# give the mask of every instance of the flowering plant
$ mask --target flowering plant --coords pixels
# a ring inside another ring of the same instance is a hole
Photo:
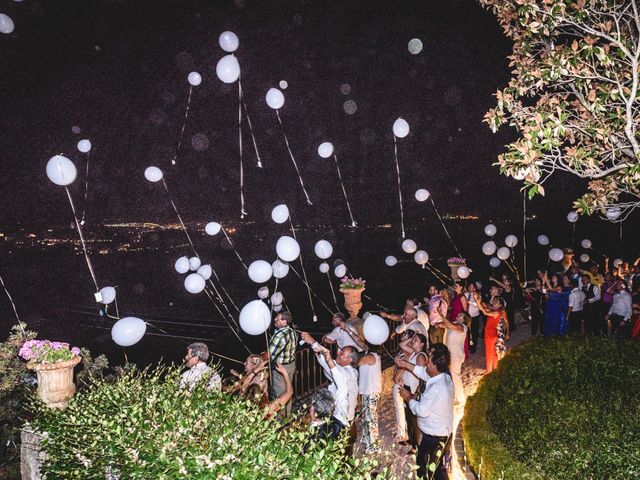
[[[361,278],[354,279],[353,277],[346,276],[341,279],[340,289],[364,289],[366,281]]]
[[[457,266],[462,266],[466,265],[466,261],[464,258],[458,257],[452,257],[447,260],[447,264],[450,266],[454,266],[459,265]]]
[[[35,363],[43,363],[47,364],[68,361],[80,354],[80,349],[77,347],[70,348],[68,343],[45,340],[37,340],[33,339],[25,342],[19,350],[19,356],[28,361],[32,361]]]

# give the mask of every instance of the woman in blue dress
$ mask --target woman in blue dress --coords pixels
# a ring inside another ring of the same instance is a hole
[[[544,335],[562,335],[567,333],[567,323],[566,319],[568,308],[568,303],[569,291],[558,283],[557,276],[553,275],[551,283],[545,273],[542,278],[547,288],[547,300],[545,310]]]

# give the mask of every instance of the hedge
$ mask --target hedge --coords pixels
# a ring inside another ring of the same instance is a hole
[[[519,346],[500,362],[498,370],[482,379],[476,394],[467,401],[463,423],[465,446],[470,463],[476,471],[481,470],[482,479],[569,479],[640,478],[640,345],[625,341],[621,342],[599,338],[571,337],[534,339]]]

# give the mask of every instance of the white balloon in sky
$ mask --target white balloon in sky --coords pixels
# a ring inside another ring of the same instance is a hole
[[[482,249],[483,254],[489,256],[493,255],[496,251],[497,247],[494,241],[488,241],[483,244]]]
[[[544,246],[549,245],[549,239],[546,235],[542,234],[538,236],[537,239],[539,245]]]
[[[385,264],[390,267],[391,267],[395,266],[398,262],[396,257],[394,256],[387,256],[385,259]]]
[[[194,256],[189,259],[189,262],[190,270],[195,272],[196,271],[200,268],[201,264],[201,262],[200,258]]]
[[[282,304],[284,299],[282,293],[280,292],[274,292],[271,296],[270,300],[272,304],[274,306]]]
[[[239,39],[237,35],[233,32],[229,31],[225,31],[220,34],[218,41],[221,48],[225,51],[229,53],[234,52],[238,49],[239,45]]]
[[[189,84],[193,86],[198,86],[202,83],[202,79],[201,75],[197,72],[193,71],[188,74],[188,78],[187,79]]]
[[[265,283],[271,278],[273,273],[271,264],[263,260],[256,260],[249,265],[248,272],[250,279],[256,283]]]
[[[564,255],[563,251],[561,249],[557,248],[553,248],[549,250],[549,257],[552,261],[557,262],[561,261],[563,259]]]
[[[343,264],[339,264],[341,265],[336,266],[334,270],[334,275],[337,277],[341,278],[345,276],[347,271],[347,269],[345,265]]]
[[[203,277],[196,273],[191,273],[185,278],[184,283],[185,288],[188,292],[193,294],[197,294],[203,291],[206,285],[206,283]]]
[[[217,234],[221,231],[221,226],[219,223],[215,222],[209,222],[205,227],[205,231],[208,235],[213,236]]]
[[[578,213],[574,211],[572,211],[567,214],[567,219],[570,223],[574,223],[578,221],[579,217]]]
[[[314,251],[317,257],[321,259],[327,259],[331,256],[333,252],[333,248],[330,242],[323,240],[319,240],[314,247]]]
[[[583,239],[581,242],[581,246],[586,249],[588,249],[592,247],[592,243],[591,240],[587,239]]]
[[[327,262],[323,262],[319,265],[319,269],[321,273],[326,273],[329,271],[330,267],[328,263]]]
[[[113,341],[120,346],[127,347],[136,344],[144,335],[146,331],[146,323],[142,320],[136,317],[124,317],[117,321],[112,328],[111,333]]]
[[[183,274],[189,271],[190,269],[190,265],[189,258],[185,256],[183,256],[176,260],[174,267],[177,272],[181,274]]]
[[[289,219],[290,212],[286,204],[280,204],[273,208],[271,216],[272,216],[272,220],[276,223],[281,224],[285,222]]]
[[[197,273],[201,276],[206,280],[208,280],[211,278],[213,271],[211,265],[205,264],[206,265],[202,265],[197,269]]]
[[[100,289],[99,293],[101,294],[101,299],[102,297],[101,303],[102,303],[106,305],[111,303],[115,300],[116,296],[116,291],[114,287],[108,286]]]
[[[417,201],[422,202],[426,201],[429,198],[430,194],[428,190],[424,189],[417,189],[415,193],[415,197]]]
[[[617,268],[618,267],[623,264],[623,261],[619,258],[615,258],[613,262],[613,266]]]
[[[219,79],[223,82],[229,84],[233,83],[239,79],[240,73],[240,66],[237,59],[234,55],[230,54],[226,55],[219,60],[216,66],[216,73]]]
[[[611,220],[615,220],[614,221],[618,219],[622,213],[622,211],[620,207],[614,206],[615,207],[611,207],[606,210],[606,215],[607,219]]]
[[[278,279],[284,278],[289,272],[290,267],[288,263],[277,259],[272,264],[273,276]]]
[[[86,139],[81,139],[77,144],[77,149],[82,153],[87,153],[91,150],[92,146],[90,140]]]
[[[401,138],[406,137],[409,133],[410,129],[409,125],[407,121],[400,117],[394,122],[393,127],[393,132],[396,137]]]
[[[15,26],[13,20],[8,16],[6,14],[0,13],[0,33],[9,34],[13,32],[15,28]]]
[[[484,229],[484,233],[488,236],[493,236],[496,234],[497,230],[496,226],[492,224],[487,224]]]
[[[428,262],[429,258],[429,256],[426,251],[422,250],[419,250],[415,252],[414,257],[414,261],[419,265],[424,265]]]
[[[264,299],[268,298],[269,294],[269,289],[267,286],[263,286],[259,288],[257,294],[260,299]]]
[[[510,248],[506,247],[500,247],[497,252],[497,257],[501,260],[505,260],[509,258],[511,254]]]
[[[458,268],[457,273],[457,274],[460,279],[465,279],[469,277],[470,273],[470,269],[466,266],[462,266]]]
[[[324,142],[319,145],[318,149],[318,153],[320,157],[324,158],[328,158],[333,154],[334,150],[333,144],[329,142]]]
[[[512,234],[509,234],[505,239],[505,245],[508,247],[512,248],[516,246],[518,242],[518,240],[516,236]]]
[[[275,110],[279,109],[283,106],[285,102],[285,98],[282,92],[276,88],[270,88],[267,92],[266,97],[266,101],[269,107]]]
[[[416,242],[410,239],[407,239],[402,242],[402,250],[406,253],[411,254],[415,252],[416,252],[417,248]]]
[[[259,335],[264,333],[269,328],[271,321],[271,313],[269,308],[260,300],[253,300],[246,304],[241,310],[239,316],[239,323],[242,330],[249,335]]]
[[[501,261],[496,257],[492,257],[489,262],[490,266],[494,268],[497,268],[501,263]]]
[[[160,181],[163,177],[163,173],[159,168],[154,166],[150,166],[145,169],[144,174],[145,178],[149,181],[155,183]]]
[[[580,255],[580,261],[584,263],[588,262],[590,258],[588,254],[583,253],[583,254]]]
[[[379,316],[374,314],[369,314],[365,320],[363,327],[363,334],[368,343],[375,345],[380,345],[387,341],[390,331],[389,326],[386,321]]]
[[[300,248],[298,242],[294,238],[287,236],[283,236],[279,238],[276,244],[276,252],[279,258],[287,262],[291,262],[297,259],[300,253]]]
[[[56,155],[47,162],[46,169],[47,177],[55,184],[61,186],[67,186],[74,182],[77,175],[77,169],[71,160],[64,156],[60,155]]]

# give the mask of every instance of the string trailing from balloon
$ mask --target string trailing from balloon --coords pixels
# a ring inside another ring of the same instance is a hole
[[[241,211],[241,219],[243,219],[247,213],[245,210],[244,187],[243,159],[243,150],[242,127],[242,90],[239,80],[238,82],[238,128],[239,150],[240,174],[240,189]]]
[[[358,225],[354,219],[349,201],[343,181],[340,170],[338,162],[337,155],[334,153],[333,155],[339,180],[345,200],[350,218],[352,227],[356,227]]]
[[[248,110],[248,109],[244,100],[244,95],[241,84],[240,78],[239,77],[238,82],[241,94],[240,97],[241,102],[244,109],[247,122],[252,139],[253,145],[255,150],[257,161],[257,165],[259,168],[263,168],[261,158],[258,149],[253,129],[252,124]]]
[[[394,133],[394,148],[395,162],[397,175],[397,179],[399,202],[400,209],[401,227],[401,232],[402,238],[406,238],[405,232],[404,219],[403,202],[401,188],[401,184],[399,164],[398,157],[397,138]]]
[[[523,232],[522,236],[523,246],[523,265],[524,279],[526,283],[527,277],[527,252],[526,235],[527,213],[527,192],[523,190]]]
[[[69,190],[65,185],[65,190],[71,206],[74,218],[75,223],[81,242],[82,247],[86,262],[96,290],[96,293],[99,292],[98,282],[97,281],[93,266],[87,251],[86,244],[80,223],[78,218],[73,200]]]
[[[297,164],[294,156],[290,147],[289,141],[287,136],[278,110],[276,108],[275,112],[282,131],[286,146],[291,159],[293,163],[295,169],[298,176],[299,182],[303,191],[308,205],[313,205],[305,188],[304,183]]]
[[[177,141],[176,151],[171,161],[171,165],[176,165],[178,155],[180,150],[183,137],[186,126],[189,113],[193,89],[193,85],[190,85],[187,103],[183,121],[179,136],[178,143]]]
[[[460,258],[463,258],[455,243],[449,233],[435,205],[435,203],[432,196],[430,196],[430,200],[434,210],[446,235],[454,248],[457,254]]]
[[[307,288],[310,293],[314,295],[331,315],[334,311],[324,302],[310,286],[302,277],[299,273],[293,266],[294,265],[289,264],[292,271],[294,272]]]
[[[26,338],[26,333],[24,329],[23,325],[18,314],[16,306],[10,293],[7,288],[1,275],[0,276],[0,283],[1,283],[5,293],[9,300],[11,304],[20,329],[24,338]]]
[[[454,283],[453,278],[447,275],[441,271],[430,262],[426,262],[425,266],[436,278],[439,281],[446,285],[452,284]]]
[[[310,305],[313,315],[313,321],[315,322],[317,321],[317,317],[311,293],[311,289],[309,286],[306,272],[303,261],[302,249],[300,249],[299,257],[300,263],[304,278],[305,285],[307,285],[307,291],[309,299]],[[290,230],[291,230],[293,238],[297,243],[297,238],[291,217],[289,217]]]
[[[87,153],[86,164],[85,182],[85,186],[83,206],[83,210],[81,219],[80,224],[83,225],[85,224],[85,219],[87,203],[88,195],[89,173],[89,153]]]
[[[245,269],[246,270],[248,270],[248,268],[231,240],[224,227],[225,226],[221,226],[221,229],[227,241],[231,247],[235,254],[238,259]]]
[[[571,246],[572,250],[574,248],[575,240],[576,222],[572,222],[572,227],[571,242]]]
[[[329,271],[327,271],[326,274],[327,278],[330,288],[332,295],[333,300],[337,310],[340,310],[340,308],[338,304],[335,292],[331,279]]]

